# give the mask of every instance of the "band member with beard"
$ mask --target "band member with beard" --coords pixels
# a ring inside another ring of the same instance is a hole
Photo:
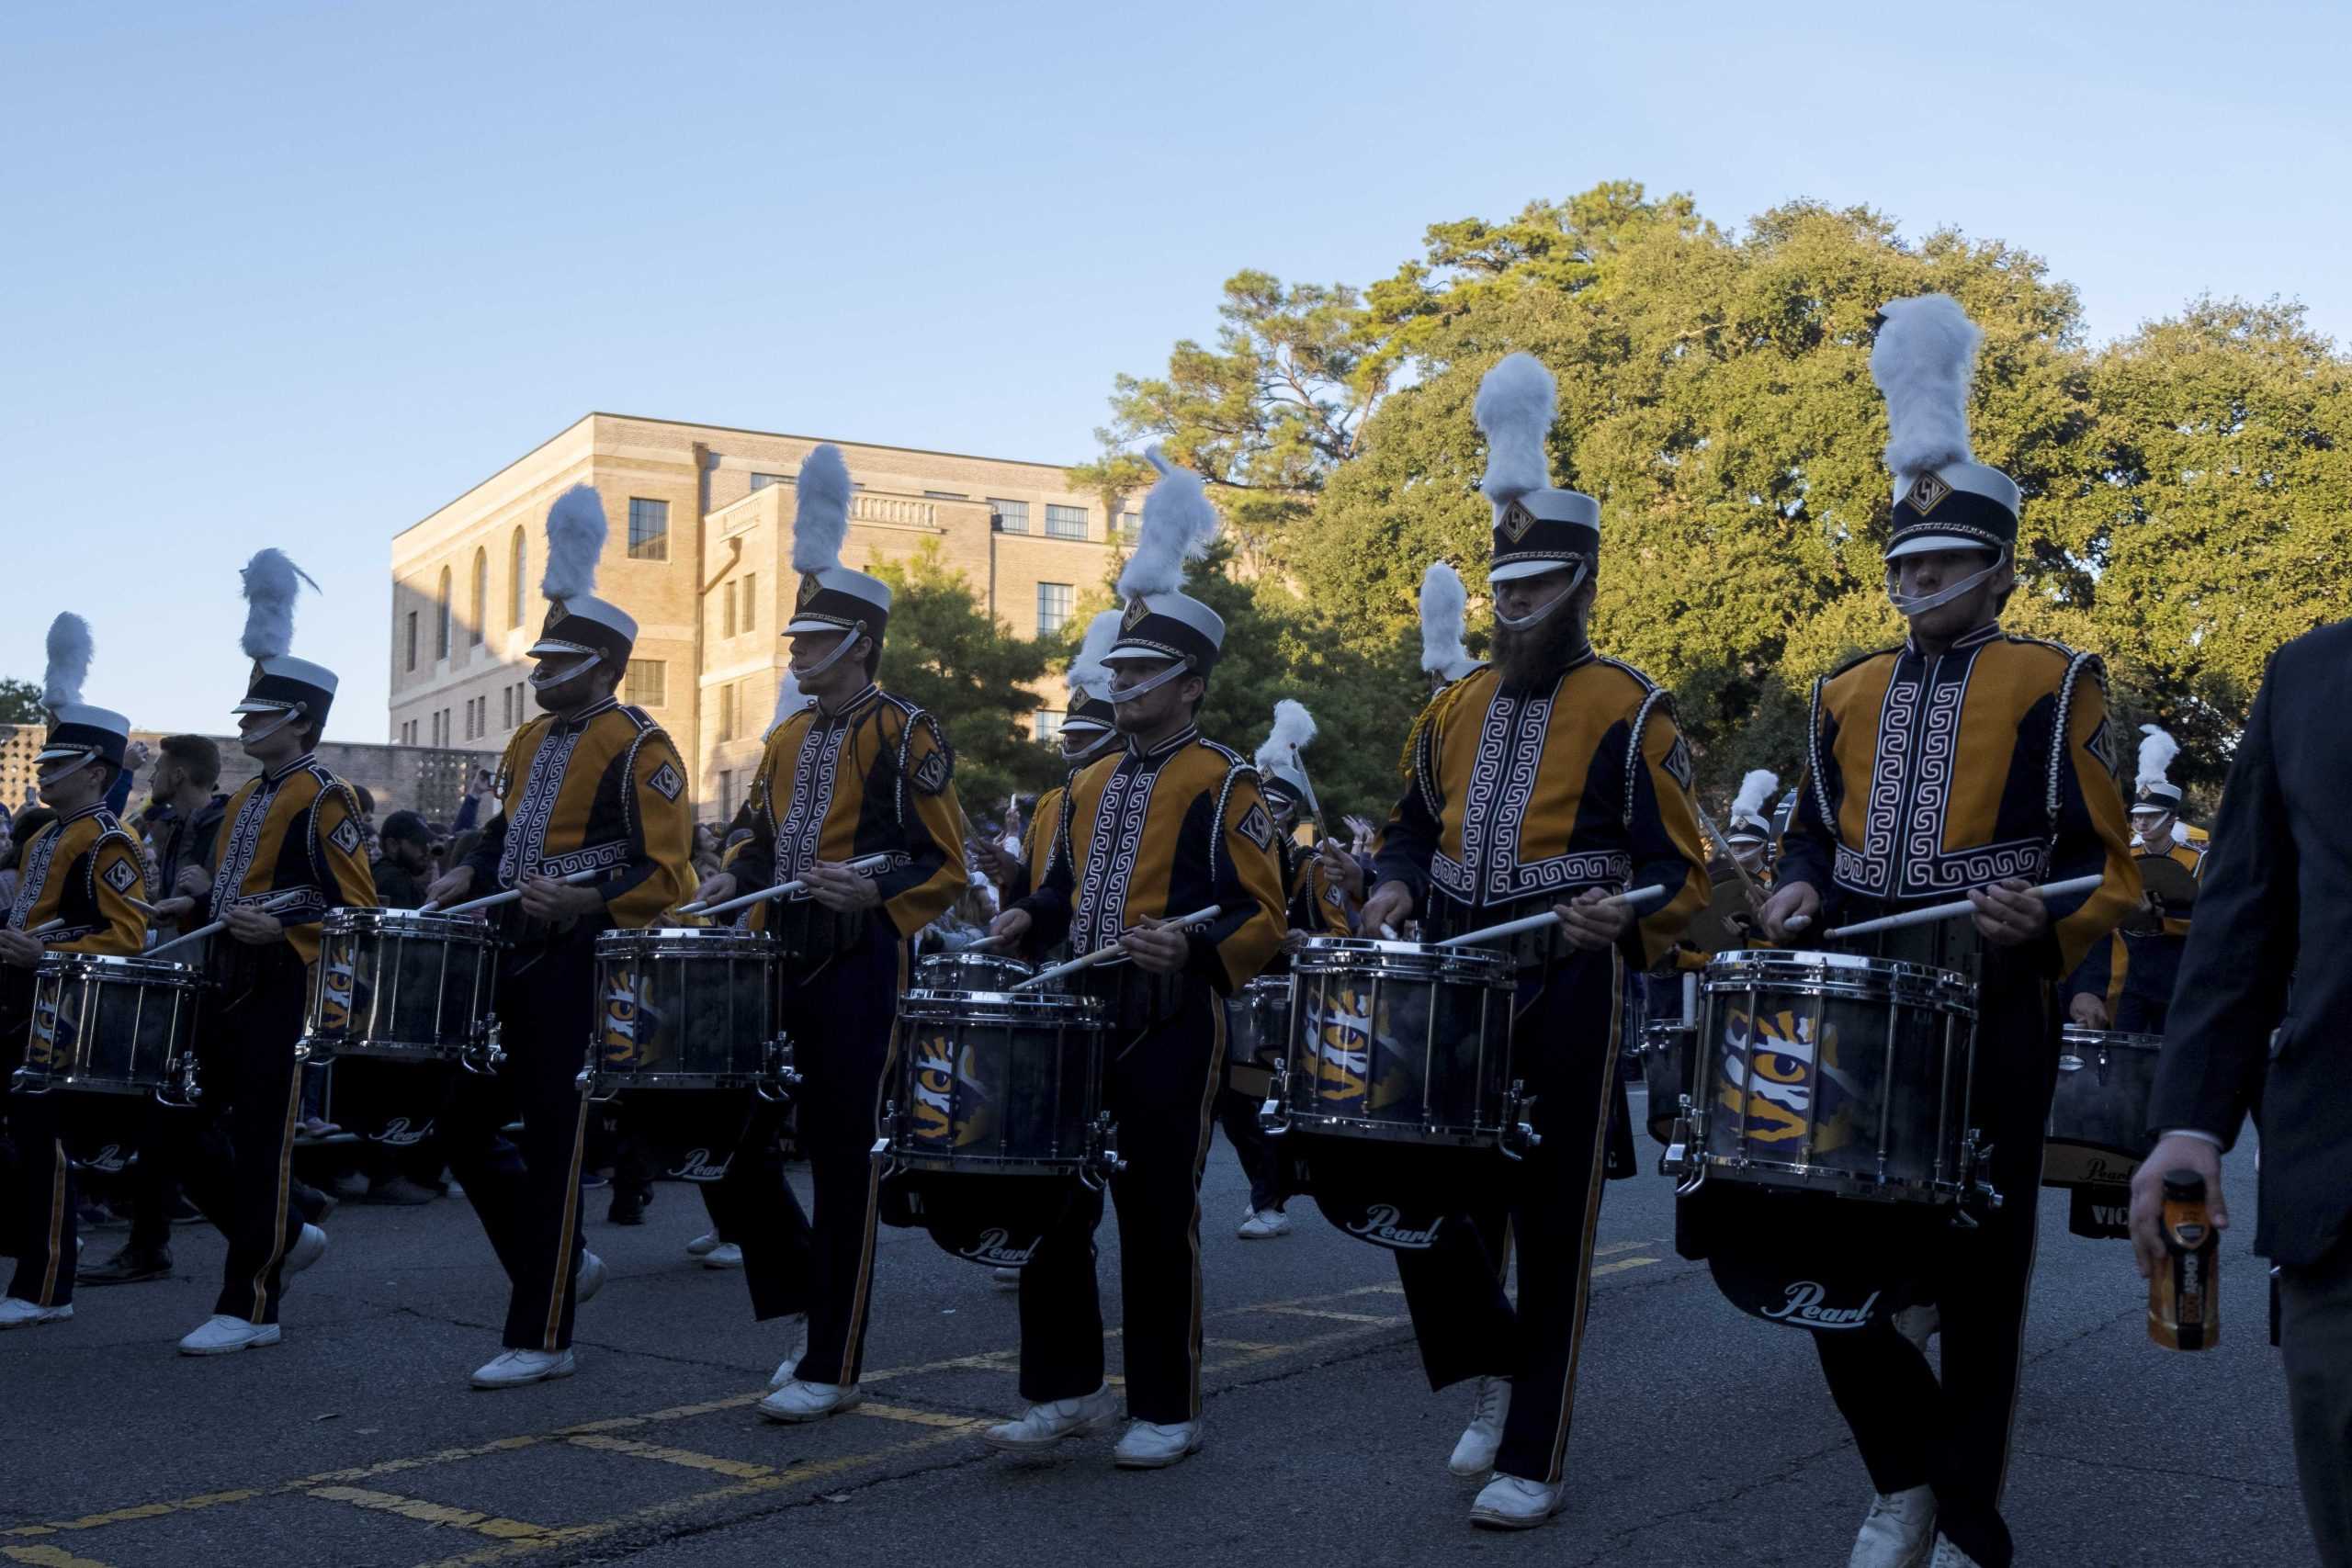
[[[741,917],[751,928],[776,932],[786,947],[780,1026],[797,1043],[797,1130],[816,1188],[813,1217],[763,1156],[781,1111],[748,1093],[724,1179],[708,1190],[718,1233],[740,1246],[757,1319],[786,1318],[795,1342],[757,1409],[773,1421],[810,1422],[856,1407],[874,1263],[878,1170],[871,1156],[890,1058],[897,999],[909,982],[914,938],[959,897],[967,883],[961,810],[953,787],[953,754],[937,717],[876,685],[892,594],[886,582],[840,565],[853,485],[839,448],[827,443],[810,452],[798,473],[792,562],[801,576],[794,615],[782,632],[791,642],[790,676],[812,701],[773,729],[749,793],[752,834],[705,891],[708,902],[800,879],[808,885],[805,897],[751,905]],[[875,857],[882,863],[861,873],[851,863]]]
[[[1876,1495],[1849,1560],[1855,1568],[1983,1565],[2007,1568],[2014,1548],[1997,1506],[2007,1461],[2035,1240],[2044,1128],[2055,1077],[2059,1021],[2052,987],[2139,898],[2113,771],[2103,671],[2097,657],[2002,632],[1997,618],[2014,586],[2019,488],[2005,475],[1973,461],[1965,413],[1979,333],[1950,297],[1930,295],[1887,304],[1870,367],[1887,401],[1895,504],[1886,557],[1888,593],[1911,629],[1905,644],[1856,660],[1816,684],[1795,812],[1782,839],[1778,883],[1759,919],[1770,942],[1802,946],[1804,934],[1967,893],[1973,926],[1951,921],[1883,933],[1877,955],[1955,967],[1978,948],[1973,1111],[1991,1149],[1989,1177],[2004,1201],[1968,1227],[1937,1224],[1920,1290],[1941,1308],[1941,1381],[1883,1313],[1860,1329],[1813,1336],[1832,1393],[1854,1434]],[[2098,874],[2095,890],[2044,899],[2035,885]],[[1755,1227],[1728,1227],[1713,1246],[1738,1246]]]
[[[1360,919],[1369,935],[1420,916],[1428,941],[1549,909],[1559,922],[1515,944],[1521,979],[1514,1021],[1514,1070],[1535,1098],[1531,1121],[1543,1140],[1522,1161],[1501,1164],[1489,1210],[1440,1224],[1433,1247],[1397,1254],[1399,1269],[1432,1389],[1477,1379],[1475,1417],[1449,1461],[1457,1475],[1492,1475],[1470,1511],[1474,1523],[1508,1529],[1539,1526],[1563,1505],[1563,1471],[1612,1110],[1624,1120],[1618,1076],[1625,965],[1640,972],[1665,953],[1708,895],[1701,836],[1689,793],[1690,761],[1663,691],[1633,668],[1595,653],[1587,637],[1600,554],[1599,505],[1589,495],[1551,488],[1544,444],[1553,418],[1554,378],[1523,352],[1501,360],[1481,383],[1475,412],[1491,445],[1484,489],[1494,507],[1495,661],[1446,686],[1419,721],[1408,782],[1374,852],[1377,884]],[[1516,1311],[1503,1289],[1505,1213],[1518,1249],[1520,1291]],[[1638,914],[1611,893],[1662,886],[1667,897]]]
[[[79,615],[58,615],[50,630],[43,701],[52,721],[34,764],[41,803],[56,815],[22,843],[16,897],[0,918],[0,1099],[17,1152],[17,1172],[0,1208],[0,1233],[13,1238],[16,1266],[0,1306],[0,1331],[71,1319],[78,1246],[76,1182],[62,1136],[64,1093],[31,1094],[9,1082],[19,1065],[37,1072],[54,1068],[53,1041],[44,1041],[31,1029],[35,971],[49,951],[131,957],[141,951],[149,931],[141,847],[103,803],[124,767],[130,722],[124,716],[81,701],[93,648],[89,628]]]
[[[2179,747],[2169,734],[2153,724],[2143,726],[2133,802],[2130,813],[2135,859],[2147,898],[2105,942],[2095,943],[2068,985],[2070,1021],[2088,1029],[2163,1034],[2211,845],[2209,836],[2180,820],[2181,791],[2166,775]]]
[[[492,785],[501,804],[469,858],[431,885],[427,908],[513,890],[520,897],[488,912],[506,943],[493,1001],[506,1062],[495,1076],[453,1071],[436,1124],[448,1159],[512,1282],[500,1353],[471,1374],[474,1388],[503,1389],[573,1374],[573,1313],[601,1288],[605,1269],[581,1243],[580,1181],[588,1106],[578,1077],[598,1018],[594,948],[605,930],[645,928],[695,891],[686,771],[671,739],[645,711],[615,700],[638,634],[636,621],[593,592],[608,525],[596,489],[582,482],[560,493],[547,513],[546,621],[527,655],[537,663],[530,680],[541,715],[521,727],[507,745]],[[510,1145],[500,1130],[520,1114],[520,1137]]]
[[[1112,673],[1102,661],[1117,639],[1121,612],[1111,610],[1101,613],[1089,624],[1078,655],[1065,675],[1069,699],[1059,738],[1060,752],[1073,777],[1086,764],[1107,752],[1118,739],[1114,706],[1108,695]],[[1010,840],[1003,848],[982,840],[974,845],[982,868],[1001,889],[1001,908],[1009,908],[1041,885],[1052,850],[1068,781],[1038,795],[1015,855]]]
[[[265,547],[243,570],[243,589],[249,604],[243,649],[254,661],[248,691],[237,707],[240,745],[262,771],[232,795],[213,840],[208,909],[183,895],[157,905],[157,916],[187,926],[203,918],[226,921],[226,931],[208,943],[209,967],[218,987],[203,1011],[199,1054],[204,1096],[198,1110],[167,1111],[150,1120],[191,1201],[229,1240],[224,1281],[211,1316],[179,1342],[184,1355],[215,1355],[277,1344],[283,1282],[324,1253],[326,1235],[292,1211],[291,1156],[301,1096],[301,1064],[297,1060],[323,915],[337,906],[372,907],[375,897],[357,796],[315,757],[338,683],[334,672],[290,655],[294,602],[304,575],[278,550]]]
[[[1119,1215],[1128,1427],[1113,1453],[1119,1468],[1159,1468],[1178,1463],[1202,1447],[1199,1190],[1226,1043],[1225,998],[1263,969],[1283,941],[1283,896],[1273,854],[1275,829],[1254,772],[1238,754],[1202,738],[1195,721],[1225,632],[1216,613],[1182,592],[1185,559],[1205,554],[1218,522],[1197,475],[1171,468],[1155,448],[1149,457],[1162,476],[1145,501],[1140,538],[1118,581],[1125,604],[1118,643],[1105,655],[1123,750],[1089,764],[1068,785],[1046,875],[1035,890],[998,917],[992,932],[1039,950],[1065,940],[1080,953],[1116,944],[1130,960],[1073,975],[1073,987],[1106,998],[1113,1019],[1103,1092],[1125,1164],[1108,1181]],[[1103,1340],[1092,1237],[1102,1213],[1100,1191],[1088,1191],[1045,1235],[1020,1276],[1022,1416],[983,1434],[998,1449],[1028,1453],[1109,1426],[1119,1407],[1103,1377]],[[1171,922],[1213,907],[1220,912],[1194,928]]]

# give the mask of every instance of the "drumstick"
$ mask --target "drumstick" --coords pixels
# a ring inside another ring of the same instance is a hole
[[[1436,944],[1440,946],[1469,945],[1499,939],[1537,930],[1557,921],[1559,918],[1554,910],[1541,913],[1454,936]],[[1654,885],[1612,896],[1600,902],[1636,908],[1665,897],[1668,891],[1664,885]]]
[[[1756,881],[1702,805],[1692,795],[1691,803],[1702,828],[1731,862],[1748,896],[1760,899],[1762,892]]]
[[[1051,967],[1011,987],[1014,991],[1035,987],[1050,980],[1091,967],[1124,954],[1125,950],[1116,942],[1080,957]],[[1221,907],[1214,905],[1194,913],[1172,919],[1161,919],[1157,924],[1161,928],[1179,928],[1216,919],[1223,913]]]
[[[1974,906],[1966,899],[1878,918],[1826,931],[1825,938],[1834,939],[1938,922],[1974,913]],[[2034,887],[2031,892],[2042,897],[2088,891],[2101,885],[2103,875],[2091,874]],[[1789,923],[1789,930],[1797,929],[1792,921]]]
[[[520,887],[495,893],[436,911],[455,915],[503,905],[518,900],[524,896]],[[604,868],[588,868],[564,876],[560,880],[566,885],[578,885],[589,882],[603,874]],[[429,904],[421,908],[420,912],[435,912],[434,906]]]
[[[202,939],[226,929],[228,921],[224,919],[210,923],[147,950],[141,956],[150,957],[172,948]],[[273,913],[300,901],[308,896],[307,890],[297,889],[278,894],[263,901],[258,907],[262,911]]]
[[[787,897],[807,888],[806,878],[776,885],[714,906],[697,903],[679,907],[676,912],[682,915],[714,915],[726,913],[755,904]],[[878,868],[889,860],[888,853],[876,853],[847,863],[846,868],[855,873]]]

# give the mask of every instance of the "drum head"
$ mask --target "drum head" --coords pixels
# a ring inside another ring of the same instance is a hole
[[[1068,1177],[1012,1175],[972,1176],[912,1170],[893,1175],[882,1184],[878,1217],[891,1225],[923,1229],[950,1255],[984,1267],[1022,1268],[1034,1259],[1044,1238],[1080,1198],[1081,1185]]]

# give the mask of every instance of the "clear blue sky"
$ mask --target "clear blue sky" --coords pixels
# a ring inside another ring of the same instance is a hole
[[[1088,456],[1114,373],[1159,368],[1173,339],[1211,331],[1219,282],[1242,265],[1292,277],[1369,281],[1417,252],[1422,227],[1624,177],[1690,193],[1724,224],[1793,197],[1877,206],[1915,236],[1944,223],[2034,249],[2083,291],[2094,333],[2117,336],[2200,291],[2301,298],[2323,330],[2352,339],[2352,97],[2336,88],[2352,35],[2343,5],[1323,6],[1069,6],[135,4],[20,10],[0,61],[8,115],[0,189],[13,235],[0,266],[0,446],[14,613],[0,620],[0,672],[39,679],[42,629],[60,607],[90,616],[99,649],[88,695],[157,727],[220,729],[243,681],[235,567],[262,544],[284,546],[327,590],[302,605],[296,648],[342,671],[341,737],[383,738],[390,536],[593,408],[1046,460]]]

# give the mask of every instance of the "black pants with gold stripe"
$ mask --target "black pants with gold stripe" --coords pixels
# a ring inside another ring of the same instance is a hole
[[[1886,1494],[1930,1483],[1938,1500],[1938,1529],[1984,1568],[2007,1568],[2015,1551],[1998,1506],[2006,1476],[2034,1258],[2045,1123],[2056,1073],[2055,1016],[2039,982],[2012,969],[2001,976],[1988,969],[1980,991],[1973,1117],[1993,1146],[1991,1179],[2004,1201],[1974,1227],[1949,1230],[1928,1284],[1941,1318],[1941,1381],[1918,1350],[1882,1318],[1859,1334],[1815,1333],[1813,1337],[1830,1391],[1852,1431],[1875,1490]]]
[[[861,1374],[874,1274],[878,1169],[871,1156],[889,1061],[897,1000],[908,979],[912,949],[877,912],[857,945],[837,954],[798,985],[786,984],[781,994],[781,1025],[795,1043],[796,1064],[804,1079],[796,1098],[796,1141],[810,1166],[814,1202],[807,1211],[763,1150],[774,1122],[763,1113],[744,1122],[727,1178],[709,1191],[713,1214],[723,1234],[741,1247],[755,1314],[761,1319],[806,1311],[809,1341],[796,1375],[809,1382],[851,1385]]]
[[[1108,1182],[1118,1214],[1127,1411],[1130,1418],[1167,1425],[1195,1419],[1201,1411],[1202,1302],[1199,1190],[1211,1135],[1213,1100],[1222,1075],[1226,1017],[1222,1002],[1204,983],[1186,982],[1182,1007],[1170,1021],[1132,1038],[1113,1037],[1104,1079],[1105,1104],[1118,1124],[1118,1146],[1127,1168]],[[1102,1194],[1083,1190],[1020,1273],[1021,1394],[1033,1404],[1091,1394],[1104,1380],[1103,1337],[1093,1236],[1102,1214]]]
[[[500,978],[495,1009],[507,1061],[496,1075],[476,1075],[451,1068],[447,1098],[436,1121],[449,1167],[464,1189],[512,1284],[502,1344],[508,1349],[559,1351],[571,1345],[574,1307],[573,1282],[582,1253],[580,1179],[587,1101],[578,1083],[595,1016],[593,934],[574,937],[520,948],[510,953]],[[519,1145],[502,1134],[503,1124],[520,1116]]]
[[[1514,1384],[1495,1469],[1502,1474],[1555,1483],[1562,1474],[1590,1289],[1591,1253],[1601,1198],[1607,1123],[1612,1101],[1622,1015],[1621,964],[1614,952],[1570,956],[1544,982],[1521,987],[1513,1035],[1513,1070],[1536,1098],[1529,1119],[1543,1141],[1521,1161],[1506,1163],[1497,1201],[1487,1212],[1462,1213],[1442,1222],[1429,1249],[1397,1252],[1399,1273],[1432,1389],[1481,1376],[1510,1377]],[[1504,1284],[1511,1244],[1517,1250],[1518,1296],[1515,1307]]]
[[[42,1306],[62,1306],[72,1303],[77,1235],[75,1182],[62,1138],[63,1094],[28,1096],[7,1089],[8,1077],[23,1060],[29,1026],[32,970],[13,968],[0,971],[0,1112],[5,1112],[16,1156],[14,1175],[0,1174],[6,1198],[0,1205],[0,1242],[17,1261],[6,1295]]]

